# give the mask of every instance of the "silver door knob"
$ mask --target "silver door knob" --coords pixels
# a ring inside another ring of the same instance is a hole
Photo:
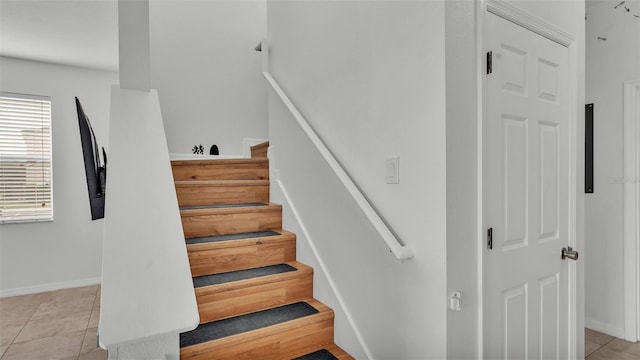
[[[571,247],[566,247],[568,248],[562,248],[561,255],[561,257],[564,261],[567,257],[568,258],[572,260],[577,260],[579,256],[579,255],[578,251],[573,250]]]

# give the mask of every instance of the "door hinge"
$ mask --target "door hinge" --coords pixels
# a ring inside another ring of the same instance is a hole
[[[493,248],[493,231],[492,227],[491,227],[487,229],[487,248],[490,250],[494,249]]]
[[[492,51],[488,51],[490,52],[487,52],[486,64],[486,68],[487,74],[491,74],[492,72]]]

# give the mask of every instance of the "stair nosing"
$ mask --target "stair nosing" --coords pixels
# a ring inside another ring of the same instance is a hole
[[[179,210],[182,217],[208,216],[209,215],[221,215],[237,213],[255,213],[264,212],[277,211],[282,209],[282,205],[269,202],[258,206],[238,206],[238,204],[216,204],[219,205],[234,205],[236,206],[221,207],[198,209],[181,209]]]
[[[189,180],[174,180],[174,183],[177,188],[204,187],[232,187],[255,186],[269,186],[271,180],[267,179],[233,179],[235,180],[227,179],[211,179],[195,180],[191,179]]]
[[[236,158],[232,159],[200,159],[178,160],[171,160],[171,166],[179,166],[202,165],[209,165],[240,164],[246,163],[249,164],[253,163],[257,163],[261,164],[268,163],[268,158]]]

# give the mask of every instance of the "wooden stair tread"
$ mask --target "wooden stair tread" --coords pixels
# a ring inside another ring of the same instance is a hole
[[[230,323],[246,319],[247,316],[255,316],[254,313],[201,325],[191,332],[181,334],[181,359],[207,359],[210,354],[215,354],[219,359],[249,358],[246,354],[254,353],[265,354],[267,359],[277,359],[264,351],[277,351],[277,355],[284,356],[290,356],[301,351],[300,347],[308,346],[303,342],[308,340],[314,347],[328,345],[333,342],[332,330],[334,315],[333,310],[315,299],[303,301],[317,312],[290,320],[274,323],[274,320],[265,321],[267,326],[255,328],[256,324],[252,324],[254,329],[220,337],[224,330],[214,334],[215,339],[206,340],[211,337],[204,333],[223,322]],[[280,309],[285,312],[290,305],[264,310],[267,312]],[[195,339],[187,339],[191,335]],[[327,331],[331,328],[331,334]]]
[[[252,244],[261,244],[267,241],[280,241],[284,238],[295,238],[295,234],[281,229],[270,229],[265,231],[219,235],[199,237],[187,238],[187,248],[194,250],[200,248],[223,248],[247,245]]]
[[[303,264],[293,261],[285,264],[291,267],[294,271],[283,272],[194,288],[197,300],[201,323],[213,321],[257,311],[262,309],[275,307],[305,300],[311,298],[313,294],[313,269]]]
[[[198,246],[208,246],[219,243],[222,246],[226,246],[233,245],[233,241],[242,241],[246,240],[251,241],[251,240],[260,241],[264,238],[282,237],[284,235],[294,235],[291,233],[280,229],[276,230],[270,229],[269,230],[253,232],[231,234],[197,237],[185,238],[188,247],[194,248]]]
[[[213,284],[195,286],[196,293],[207,294],[231,290],[253,286],[259,284],[271,283],[281,281],[300,276],[300,274],[313,273],[313,268],[296,261],[291,261],[280,264],[269,265],[264,267],[273,267],[279,265],[288,265],[292,270],[271,273],[265,272],[265,274],[251,277],[243,278],[236,280],[220,282]],[[221,275],[233,273],[237,273],[257,269],[255,268],[251,268],[249,269],[245,269],[222,273],[205,275],[194,277],[194,285],[195,283],[195,278],[202,278],[210,276]]]
[[[242,337],[254,335],[252,332],[259,332],[273,326],[284,324],[290,321],[303,319],[309,316],[318,314],[319,310],[306,302],[302,301],[294,304],[276,307],[217,321],[202,324],[195,329],[181,334],[180,339],[180,346],[183,347],[191,346],[210,341],[223,340],[230,337]]]
[[[227,204],[204,206],[198,206],[191,208],[181,208],[180,210],[181,216],[185,216],[189,217],[191,216],[214,215],[232,214],[243,213],[252,213],[267,212],[275,210],[282,210],[282,205],[271,203],[252,203],[250,204]]]

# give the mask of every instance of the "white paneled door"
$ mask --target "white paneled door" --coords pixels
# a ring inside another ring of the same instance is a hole
[[[492,228],[492,244],[487,244],[484,263],[484,359],[567,359],[570,353],[569,336],[572,321],[569,288],[572,281],[569,270],[572,260],[561,260],[561,248],[569,246],[570,213],[570,127],[569,52],[568,48],[493,14],[487,13],[486,19],[487,51],[491,51],[491,73],[486,75],[484,135],[484,213],[487,229]]]

